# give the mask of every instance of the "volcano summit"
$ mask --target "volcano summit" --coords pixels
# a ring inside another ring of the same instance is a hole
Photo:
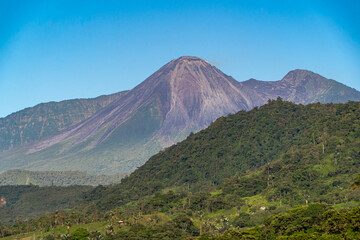
[[[249,110],[279,96],[284,99],[306,104],[314,101],[331,102],[331,96],[344,96],[340,101],[355,100],[360,100],[360,93],[355,90],[334,81],[322,77],[309,71],[301,70],[291,71],[283,80],[275,82],[267,82],[251,80],[242,83],[225,74],[208,62],[197,57],[184,56],[171,61],[165,65],[132,90],[126,92],[88,118],[58,133],[38,142],[23,146],[17,149],[0,153],[1,167],[0,171],[12,168],[20,168],[40,170],[80,170],[92,173],[108,173],[129,172],[141,165],[152,155],[164,148],[184,139],[191,132],[195,132],[206,127],[213,121],[219,117],[242,110]]]

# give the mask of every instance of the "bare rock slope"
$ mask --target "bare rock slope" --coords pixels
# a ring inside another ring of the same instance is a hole
[[[282,80],[273,82],[258,81],[253,79],[243,82],[239,82],[226,75],[214,66],[199,58],[186,56],[175,59],[169,62],[132,90],[126,92],[88,118],[58,133],[40,141],[35,144],[23,145],[19,148],[13,150],[0,153],[0,171],[13,168],[40,170],[79,170],[97,174],[109,173],[130,172],[143,164],[148,158],[162,149],[184,139],[191,132],[195,132],[206,127],[214,120],[222,116],[242,110],[249,110],[256,106],[260,106],[266,103],[268,99],[273,99],[279,96],[288,101],[305,104],[315,102],[345,102],[349,100],[360,101],[360,93],[354,89],[306,70],[295,70],[288,73]]]
[[[263,103],[264,99],[258,96],[256,92],[226,75],[209,63],[197,57],[183,57],[173,60],[161,68],[143,82],[85,120],[53,136],[41,141],[36,144],[27,146],[13,156],[23,156],[23,161],[16,160],[16,167],[46,170],[52,169],[57,170],[85,170],[92,173],[127,172],[144,163],[147,158],[163,148],[183,139],[192,131],[197,131],[207,126],[218,117],[242,110],[248,110]]]

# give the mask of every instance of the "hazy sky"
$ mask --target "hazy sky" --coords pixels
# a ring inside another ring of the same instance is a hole
[[[225,73],[232,76],[239,81],[255,78],[261,80],[279,80],[289,71],[297,68],[310,70],[360,90],[360,1],[328,0],[294,1],[225,1],[198,1],[192,0],[170,1],[143,1],[129,0],[125,1],[59,0],[34,1],[30,0],[0,0],[0,117],[42,102],[55,101],[76,98],[86,98],[131,89],[172,59],[187,55],[200,57],[214,64]]]

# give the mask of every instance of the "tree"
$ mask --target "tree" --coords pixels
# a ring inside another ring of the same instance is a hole
[[[86,229],[82,228],[77,228],[79,229],[76,229],[72,235],[72,239],[75,240],[84,240],[88,238],[90,234],[89,233]]]
[[[352,189],[356,189],[360,188],[360,173],[359,175],[355,177],[354,181],[351,186]]]

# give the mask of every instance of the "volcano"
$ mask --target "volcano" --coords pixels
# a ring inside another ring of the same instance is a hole
[[[53,136],[23,148],[22,153],[26,152],[25,161],[15,161],[20,165],[16,167],[44,170],[69,170],[78,169],[93,173],[105,173],[128,172],[143,164],[146,159],[158,151],[183,139],[191,132],[195,132],[206,127],[213,121],[219,117],[242,110],[249,110],[264,103],[264,99],[255,92],[243,84],[228,76],[206,61],[196,57],[185,56],[171,61],[165,65],[140,84],[117,99],[87,119]]]
[[[239,82],[227,75],[211,64],[198,57],[185,56],[173,60],[166,64],[140,84],[131,90],[124,92],[111,102],[86,119],[53,135],[34,143],[23,145],[18,148],[0,153],[1,164],[0,171],[15,168],[38,170],[78,170],[98,174],[121,173],[131,172],[144,163],[149,157],[167,147],[184,139],[192,132],[196,132],[206,127],[217,118],[243,110],[249,110],[279,96],[285,100],[303,104],[315,102],[345,102],[349,100],[360,101],[360,93],[354,89],[306,70],[298,70],[290,71],[282,80],[270,82],[251,79],[244,82]]]
[[[197,57],[186,56],[173,60],[164,66],[132,90],[86,120],[61,133],[38,144],[27,152],[32,153],[68,139],[72,139],[65,151],[97,135],[90,143],[94,147],[103,142],[121,126],[132,119],[140,111],[149,110],[146,117],[139,120],[138,132],[146,132],[147,121],[159,121],[159,126],[154,133],[163,139],[162,148],[174,143],[176,136],[184,132],[197,131],[207,126],[218,117],[237,112],[242,109],[247,110],[262,104],[264,99],[260,98],[256,92],[223,73],[218,69],[204,60]]]

